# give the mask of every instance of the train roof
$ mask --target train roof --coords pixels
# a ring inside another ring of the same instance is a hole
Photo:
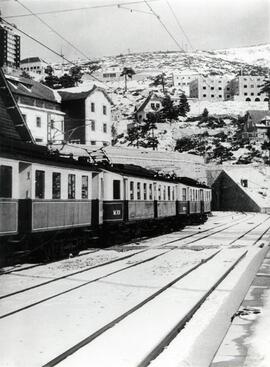
[[[4,138],[0,136],[0,152],[1,156],[5,156],[7,158],[44,164],[49,165],[55,165],[55,166],[93,171],[100,172],[99,166],[93,164],[90,160],[85,157],[82,159],[74,159],[72,154],[66,156],[60,155],[59,151],[50,151],[47,147],[35,144],[29,144],[11,139]]]
[[[160,172],[153,170],[147,169],[137,165],[129,164],[114,164],[112,165],[108,165],[101,167],[105,170],[123,175],[132,176],[149,179],[174,183],[180,183],[185,185],[194,187],[199,188],[209,188],[208,186],[188,177],[179,177]]]

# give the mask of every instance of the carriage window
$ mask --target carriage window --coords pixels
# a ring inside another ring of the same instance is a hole
[[[11,198],[12,196],[12,167],[10,166],[1,165],[0,168],[0,197],[5,198]]]
[[[52,198],[55,199],[60,199],[61,197],[61,173],[55,172],[53,172],[52,175]]]
[[[45,189],[45,172],[40,170],[36,170],[35,175],[35,198],[44,199]]]
[[[182,191],[182,197],[183,201],[186,201],[187,197],[187,192],[186,188],[183,188]]]
[[[73,174],[68,174],[68,199],[75,199],[75,175]]]
[[[166,186],[164,186],[163,189],[163,200],[166,200]]]
[[[138,181],[137,186],[137,200],[140,200],[141,198],[141,185]]]
[[[130,181],[130,200],[134,200],[134,182],[132,181]]]
[[[120,199],[120,180],[113,180],[113,199]]]
[[[174,202],[175,198],[175,190],[176,189],[172,188],[172,199]]]
[[[143,185],[143,190],[144,200],[147,200],[147,185],[145,182]]]
[[[168,188],[168,200],[171,200],[171,189],[169,185]]]
[[[149,200],[152,200],[153,198],[153,185],[151,184],[149,184]]]
[[[159,185],[158,188],[158,200],[161,200],[161,185]]]
[[[88,176],[82,176],[81,191],[81,195],[82,199],[88,199]]]

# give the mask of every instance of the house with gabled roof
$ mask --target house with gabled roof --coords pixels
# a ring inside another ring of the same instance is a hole
[[[0,132],[0,138],[4,140],[10,140],[14,142],[34,143],[34,139],[29,128],[26,123],[15,99],[8,82],[1,68],[0,69],[0,123],[1,127]]]
[[[141,104],[135,107],[135,112],[134,110],[135,117],[138,122],[142,122],[146,119],[147,113],[160,111],[162,108],[162,102],[163,98],[152,91],[149,94]]]
[[[270,111],[264,110],[248,110],[245,116],[245,122],[242,129],[242,136],[243,138],[247,138],[251,141],[259,142],[261,143],[266,140],[267,140],[267,133],[270,128]]]
[[[111,144],[112,138],[112,134],[111,130],[112,126],[112,120],[111,109],[113,102],[104,89],[94,84],[89,83],[82,86],[62,89],[58,91],[62,99],[62,109],[65,113],[65,140],[70,143],[90,145],[99,147]]]
[[[51,89],[43,84],[27,78],[11,76],[7,75],[6,78],[12,93],[17,102],[24,119],[34,138],[36,143],[43,145],[50,143],[61,143],[64,138],[64,112],[61,111],[61,98],[57,91]]]

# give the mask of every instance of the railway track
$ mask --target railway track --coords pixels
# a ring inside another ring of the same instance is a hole
[[[22,265],[18,265],[10,267],[7,267],[7,269],[0,269],[0,276],[2,275],[20,272],[27,270],[28,270],[39,267],[43,267],[47,265],[48,265],[47,261],[43,263],[32,264],[34,265],[29,265],[27,264],[26,266]],[[212,228],[216,228],[222,218],[223,222],[225,218],[232,218],[232,213],[221,216],[216,220],[220,221],[215,224]],[[77,257],[85,256],[92,253],[99,251],[99,249],[92,249],[88,251],[84,251],[83,253],[76,256]],[[136,243],[139,239],[135,239],[131,242],[130,242],[122,244],[123,246]],[[59,260],[49,262],[49,264],[51,264],[58,263],[62,261],[63,261],[63,259],[59,259]],[[237,213],[233,215],[234,219],[235,218],[239,217],[240,215],[241,214]],[[163,238],[161,237],[166,237],[171,234],[166,234],[164,235],[160,235],[157,237]],[[146,239],[140,242],[142,242],[143,243],[149,241],[149,237]],[[186,237],[191,236],[197,234],[195,233]],[[203,233],[199,231],[198,231],[197,233]],[[150,238],[151,241],[154,237]],[[111,246],[106,247],[109,249],[110,247]],[[210,228],[205,230],[205,231],[210,229]],[[224,223],[220,224],[223,225]]]
[[[149,250],[146,248],[116,259],[102,263],[101,264],[84,268],[84,269],[73,272],[68,273],[62,276],[57,277],[44,281],[38,283],[15,291],[10,293],[0,295],[0,300],[10,297],[44,286],[66,279],[67,279],[86,272],[109,265],[124,261],[139,255],[146,253]],[[225,224],[216,225],[207,229],[200,231],[165,242],[161,246],[160,244],[156,247],[165,247],[174,243],[185,241],[183,246],[186,246],[195,243],[203,239],[213,235],[221,232],[242,222],[244,220],[242,219],[229,225]],[[169,250],[142,260],[135,261],[135,264],[130,265],[121,267],[113,272],[108,272],[104,274],[101,278],[99,277],[91,280],[90,283],[101,279],[105,277],[127,269],[134,266],[137,266],[146,261],[150,261],[172,250],[173,249],[169,249]],[[193,237],[196,236],[198,237],[190,241],[186,241],[188,239]],[[76,287],[72,287],[71,290],[75,289],[84,285],[83,284]],[[39,277],[34,279],[39,282]],[[89,284],[89,281],[84,284]],[[0,313],[0,320],[2,316]],[[214,232],[210,232],[213,230],[214,228]]]
[[[57,356],[57,361],[53,361],[56,357],[51,358],[50,362],[41,362],[49,366],[54,365],[65,359],[67,350],[69,355],[73,354],[85,345],[87,345],[112,328],[121,321],[123,321],[137,311],[156,298],[179,281],[185,278],[207,263],[211,262],[214,258],[218,257],[221,250],[213,249],[202,255],[197,253],[196,263],[192,266],[187,267],[182,264],[180,268],[182,272],[178,271],[178,275],[162,286],[155,292],[151,289],[147,290],[149,296],[143,296],[141,302],[132,303],[125,305],[126,309],[125,312],[120,313],[121,308],[120,306],[118,314],[114,318],[112,314],[106,324],[106,317],[100,325],[93,326],[93,332],[85,338],[81,338],[79,342],[75,343],[69,348],[61,353],[55,353]],[[27,318],[31,316],[26,315],[34,315],[32,319],[37,319],[35,315],[47,313],[52,308],[52,301],[57,304],[60,302],[61,306],[67,303],[63,299],[77,299],[77,296],[82,293],[80,289],[91,283],[101,283],[104,287],[115,280],[112,280],[120,276],[125,279],[129,279],[130,271],[136,272],[136,268],[139,264],[141,272],[144,273],[146,268],[157,260],[160,256],[164,256],[164,261],[171,256],[171,261],[176,255],[177,249],[171,249],[167,250],[156,249],[156,255],[140,263],[129,264],[125,269],[119,269],[111,274],[106,274],[93,282],[93,278],[88,284],[79,284],[79,286],[74,287],[66,292],[59,293],[46,299],[44,298],[37,302],[33,302],[25,307],[19,307],[10,312],[2,314],[3,318],[0,320],[0,324],[8,325],[10,319],[16,324],[22,314]],[[253,223],[250,229],[241,233],[237,236],[239,241],[243,238],[243,233],[250,233],[260,225],[264,223]],[[18,305],[18,299],[11,296],[7,298],[7,307],[15,303]],[[96,294],[97,285],[89,292],[86,287],[83,293],[91,294],[91,293]],[[227,251],[238,251],[243,254],[247,249],[231,249]],[[230,226],[225,225],[228,229],[238,224],[234,223]],[[227,245],[237,242],[235,240],[228,241]],[[26,291],[27,298],[32,299],[32,297]],[[72,279],[72,281],[82,281],[82,279]],[[193,241],[199,241],[203,238],[197,238]],[[60,299],[56,302],[60,295],[64,297]],[[218,233],[218,231],[214,230],[214,235]],[[91,317],[95,318],[95,315],[91,313]],[[265,226],[267,227],[267,221],[265,221]],[[258,242],[258,235],[255,241]],[[69,292],[73,297],[68,296]],[[252,216],[250,216],[248,220],[251,220]],[[204,233],[202,237],[206,238]],[[89,305],[89,313],[91,309]],[[113,294],[111,299],[114,299]]]

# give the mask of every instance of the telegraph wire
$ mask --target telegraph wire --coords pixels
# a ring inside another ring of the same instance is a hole
[[[30,9],[26,6],[20,1],[18,0],[14,0],[25,9],[31,13],[31,15],[35,16],[37,19],[47,27],[60,38],[68,44],[74,49],[82,55],[87,59],[90,60],[88,56],[80,50],[78,48],[65,38],[58,32],[53,28],[38,15],[36,14]]]
[[[65,9],[63,10],[55,10],[51,11],[41,12],[35,13],[38,15],[44,15],[53,14],[70,12],[75,11],[84,10],[95,9],[112,7],[116,7],[121,8],[122,5],[134,5],[144,3],[144,1],[142,0],[138,1],[134,1],[130,2],[118,3],[108,4],[91,6],[85,7]],[[29,14],[22,14],[20,15],[14,15],[3,17],[6,19],[10,18],[14,18],[27,17],[31,15]],[[159,1],[161,0],[148,0],[150,2]]]
[[[175,13],[169,2],[166,0],[166,2],[172,13],[175,19],[180,30],[181,30],[188,42],[191,47],[192,50],[194,50],[194,47],[192,45],[190,40],[180,23],[180,22]]]

